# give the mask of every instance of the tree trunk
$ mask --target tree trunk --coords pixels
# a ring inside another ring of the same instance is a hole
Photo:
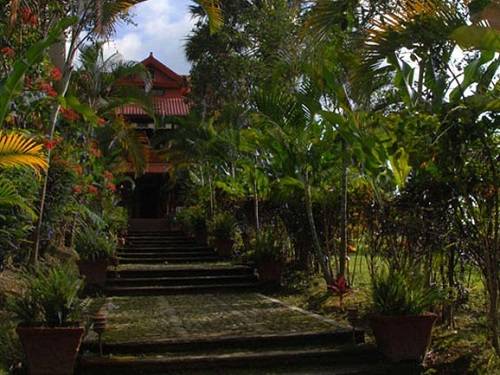
[[[341,188],[341,238],[339,260],[339,273],[342,275],[346,275],[347,259],[347,237],[347,184],[348,162],[347,149],[345,141],[342,141],[342,165]]]
[[[311,231],[313,243],[313,248],[325,280],[328,285],[331,285],[333,282],[333,278],[330,270],[328,257],[324,253],[321,247],[319,239],[317,235],[315,222],[313,212],[312,202],[311,195],[311,188],[309,184],[309,177],[306,171],[304,180],[305,202],[307,215],[309,224]]]

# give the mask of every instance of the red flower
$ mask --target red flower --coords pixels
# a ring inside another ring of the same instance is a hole
[[[58,143],[58,141],[54,139],[52,140],[46,139],[48,140],[44,140],[44,146],[45,146],[47,150],[52,150]]]
[[[83,168],[82,166],[78,164],[79,165],[75,165],[73,168],[76,174],[81,175],[83,175]]]
[[[90,149],[90,152],[94,157],[99,158],[102,156],[101,150],[96,145],[92,145]]]
[[[72,109],[71,108],[67,108],[61,107],[60,111],[62,116],[68,121],[71,122],[79,120],[80,118],[79,114]]]
[[[336,279],[336,280],[333,281],[332,285],[328,285],[327,288],[333,292],[340,295],[347,293],[348,289],[347,282],[345,278],[342,274],[339,274]]]
[[[13,58],[15,56],[15,52],[12,48],[8,47],[3,47],[0,51],[2,54],[8,58]]]
[[[107,120],[103,118],[99,118],[97,122],[97,125],[102,127],[103,126],[106,124]]]
[[[111,183],[108,183],[106,186],[107,189],[113,192],[116,192],[117,189],[115,184]]]
[[[75,185],[73,188],[73,192],[77,194],[80,194],[82,191],[82,187],[79,185]]]
[[[50,83],[48,83],[44,82],[40,84],[40,90],[46,93],[48,96],[53,97],[57,97],[58,93],[57,92]]]
[[[103,174],[105,178],[105,179],[110,180],[112,180],[114,178],[113,174],[109,171],[105,171]]]
[[[94,194],[98,194],[98,188],[92,185],[89,185],[87,189],[88,193]]]
[[[62,78],[62,73],[60,69],[56,67],[55,67],[51,70],[50,75],[51,79],[54,81],[60,81]]]
[[[22,21],[24,24],[28,24],[32,26],[36,26],[38,23],[38,19],[37,15],[33,13],[31,9],[28,7],[23,7],[21,10],[21,17]]]

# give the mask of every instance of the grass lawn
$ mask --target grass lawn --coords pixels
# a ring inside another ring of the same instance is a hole
[[[432,345],[429,354],[426,360],[427,374],[480,374],[495,375],[500,374],[500,360],[496,357],[487,340],[486,319],[486,298],[484,288],[479,275],[472,273],[470,280],[468,301],[456,311],[455,322],[455,327],[451,328],[438,324],[434,328]],[[289,287],[272,294],[286,302],[323,315],[339,322],[347,322],[346,310],[350,308],[357,308],[363,318],[360,326],[369,330],[368,323],[366,316],[370,310],[370,293],[371,285],[367,264],[363,257],[359,257],[356,267],[356,273],[352,292],[344,297],[342,310],[339,305],[339,298],[326,291],[324,280],[319,276],[315,276],[309,279],[302,274],[293,274],[287,275],[286,283]],[[374,338],[368,335],[367,340],[371,342]],[[353,267],[351,263],[351,273]]]

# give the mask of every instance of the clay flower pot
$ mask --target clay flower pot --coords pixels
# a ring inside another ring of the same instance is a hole
[[[96,286],[104,287],[107,277],[107,269],[109,262],[107,259],[99,259],[95,260],[82,260],[78,261],[78,264],[80,275],[84,277],[87,285],[92,285]]]
[[[386,357],[395,362],[404,361],[413,361],[422,362],[430,345],[432,329],[438,315],[430,313],[416,316],[386,316],[378,315],[370,317],[370,325],[372,329],[379,349]]]
[[[85,329],[78,327],[56,327],[52,328],[44,327],[24,327],[18,326],[17,331],[26,356],[28,367],[28,374],[33,375],[69,375],[73,374],[75,362]]]
[[[219,239],[215,238],[214,243],[218,255],[225,258],[228,258],[232,256],[232,250],[234,243],[235,242],[231,239]]]
[[[281,282],[281,278],[283,270],[283,263],[274,259],[261,259],[257,264],[257,268],[258,272],[259,280],[265,283],[274,284],[278,284]]]

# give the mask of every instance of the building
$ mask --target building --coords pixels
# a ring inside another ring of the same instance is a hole
[[[151,142],[154,136],[168,139],[170,133],[175,130],[175,126],[171,123],[172,118],[188,116],[190,109],[186,95],[190,92],[188,77],[179,75],[174,72],[154,57],[152,52],[142,63],[150,71],[151,80],[150,87],[146,87],[144,80],[137,77],[126,80],[125,84],[144,88],[152,97],[155,113],[159,120],[155,127],[154,121],[140,106],[132,104],[123,106],[119,111],[129,123],[135,127],[146,150],[146,166],[144,176],[134,176],[133,167],[130,168],[130,175],[134,178],[135,188],[131,184],[123,190],[123,203],[128,207],[130,219],[165,218],[174,212],[177,205],[175,187],[169,175],[169,165],[153,148]]]

